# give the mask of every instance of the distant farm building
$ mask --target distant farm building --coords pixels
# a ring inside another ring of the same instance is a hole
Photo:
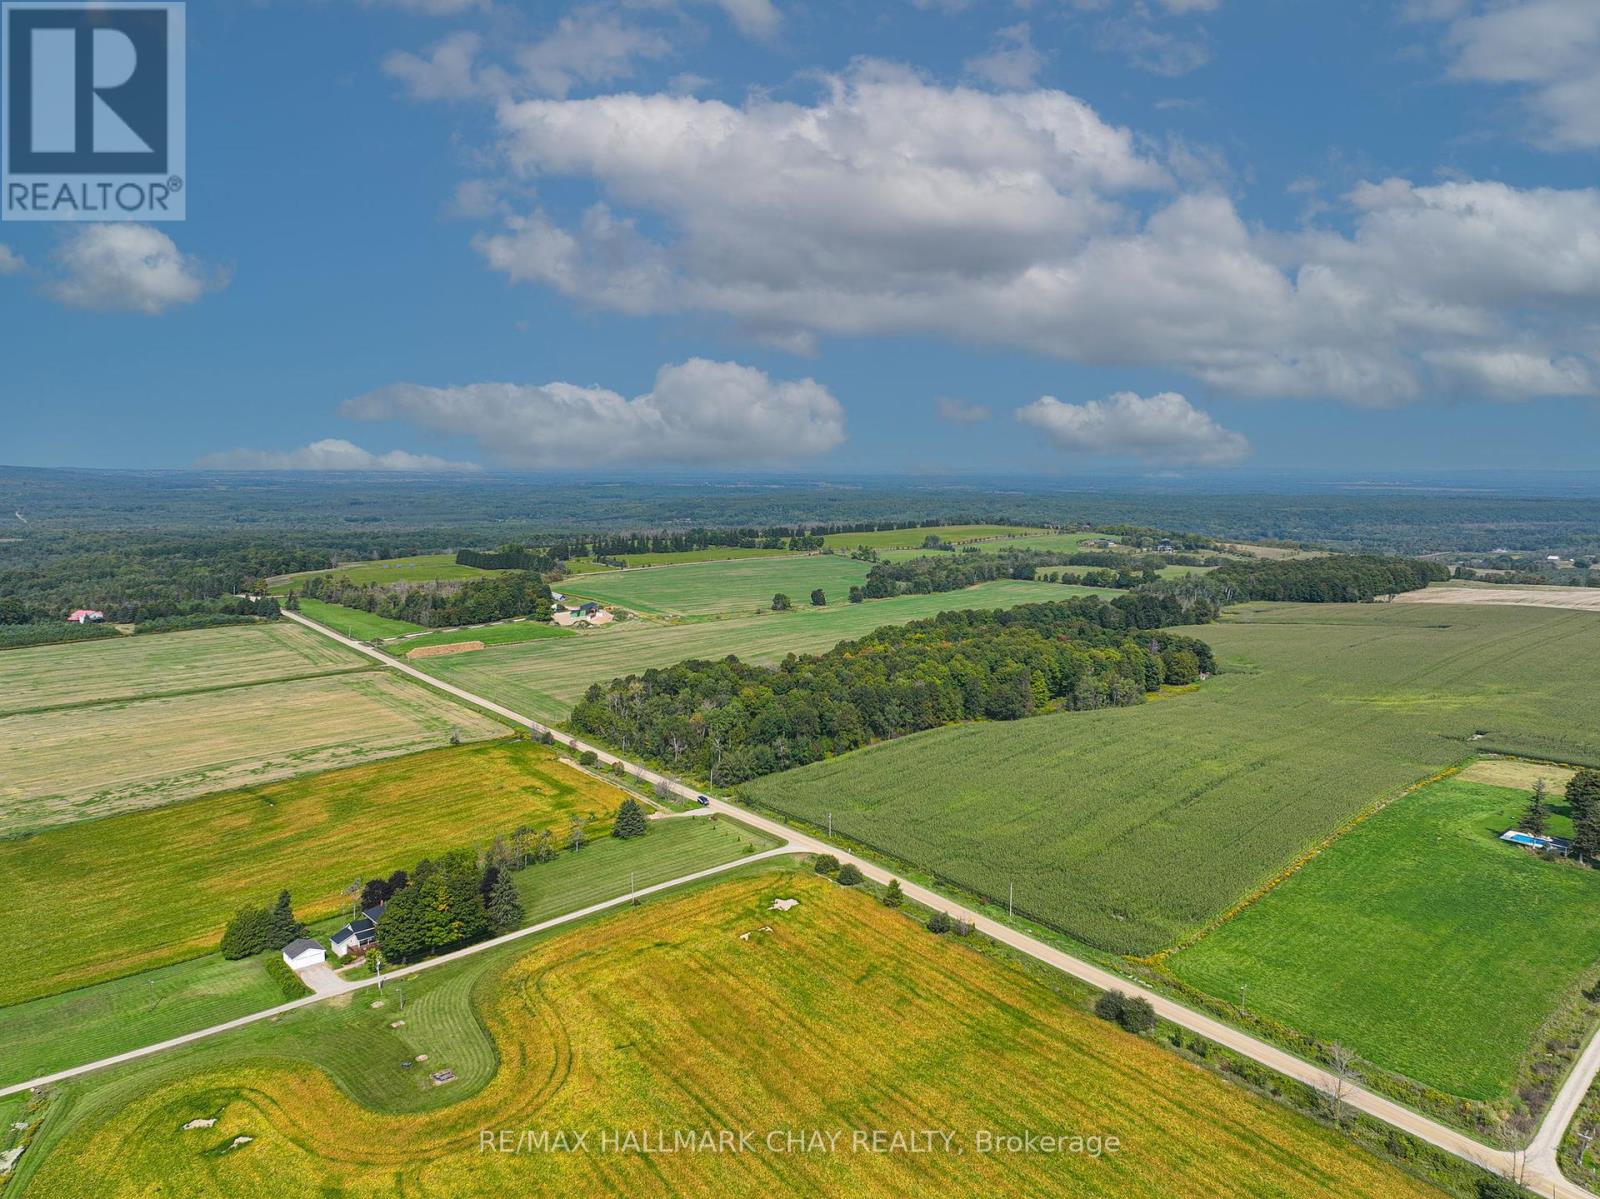
[[[335,955],[342,959],[352,953],[363,954],[377,941],[377,922],[383,911],[381,904],[365,911],[335,933],[330,941]]]
[[[324,948],[319,942],[305,938],[299,938],[289,943],[282,951],[283,960],[293,970],[299,971],[325,963],[326,955]]]
[[[81,624],[95,623],[104,621],[105,617],[103,611],[87,609],[79,609],[72,612],[67,618],[67,622]]]

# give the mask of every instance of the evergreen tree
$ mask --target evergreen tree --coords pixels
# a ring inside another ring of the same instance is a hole
[[[626,839],[642,836],[649,832],[649,826],[644,811],[635,799],[630,796],[625,798],[617,811],[612,831],[614,837]]]
[[[507,873],[500,873],[489,895],[487,913],[491,931],[497,935],[509,932],[521,926],[525,916],[523,905],[511,875]]]
[[[1600,860],[1600,805],[1592,805],[1576,821],[1574,829],[1574,848],[1580,858],[1593,864]]]
[[[904,895],[899,879],[891,879],[890,883],[882,898],[882,902],[886,906],[894,908],[900,907],[904,901]]]
[[[778,593],[774,595],[771,607],[773,611],[786,611],[792,609],[792,602],[786,594]]]
[[[844,886],[854,886],[860,884],[864,878],[862,872],[852,863],[846,863],[841,867],[837,876],[837,881]]]
[[[281,949],[292,941],[305,935],[305,926],[295,919],[289,890],[282,890],[271,914],[271,941],[270,948]]]
[[[826,597],[823,589],[817,588],[812,591],[810,598],[811,605],[819,607],[826,606]]]
[[[927,921],[927,928],[933,933],[942,935],[949,932],[952,927],[951,919],[947,913],[941,911],[931,914]]]
[[[1547,782],[1542,778],[1538,778],[1535,783],[1528,805],[1518,825],[1520,830],[1536,836],[1543,836],[1547,833],[1549,818],[1549,807],[1547,797]]]
[[[1578,772],[1569,783],[1566,790],[1566,796],[1574,823],[1581,821],[1591,810],[1600,809],[1600,770],[1586,769]]]
[[[422,892],[419,885],[410,885],[392,894],[378,923],[377,933],[380,950],[386,960],[403,961],[419,957],[426,952],[427,946],[422,927]]]
[[[220,949],[224,959],[237,960],[275,948],[273,941],[273,915],[268,909],[246,907],[239,910],[227,926],[221,941]]]

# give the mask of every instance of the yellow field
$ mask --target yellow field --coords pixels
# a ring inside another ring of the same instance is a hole
[[[369,664],[329,639],[287,621],[11,650],[0,664],[0,715],[218,688],[368,668]]]
[[[1404,593],[1395,597],[1395,603],[1541,607],[1600,612],[1600,588],[1575,588],[1548,586],[1522,587],[1495,584],[1476,586],[1447,584],[1431,586],[1421,591]]]
[[[938,941],[907,917],[810,875],[760,875],[653,903],[541,943],[469,989],[469,975],[430,981],[405,1011],[417,1028],[388,1029],[394,1014],[357,1001],[340,1013],[320,1004],[237,1040],[230,1061],[215,1042],[191,1060],[153,1064],[68,1104],[71,1126],[42,1140],[29,1198],[133,1196],[530,1196],[1007,1195],[1171,1199],[1398,1199],[1439,1194],[1327,1132],[1064,1003],[1050,988],[951,939]],[[482,1037],[474,1022],[448,1015],[476,997],[500,1054],[480,1075],[463,1049],[461,1080],[436,1090],[397,1063],[440,1037],[427,1068],[456,1059],[449,1044]],[[982,1131],[1117,1137],[1117,1152],[978,1152]],[[602,1137],[628,1132],[748,1137],[739,1152],[607,1152]],[[575,1152],[483,1152],[482,1131],[587,1133],[589,1148]],[[920,1133],[929,1152],[873,1151],[859,1136]],[[388,1085],[395,1100],[382,1112],[352,1101]],[[802,899],[790,912],[769,910],[776,897]],[[214,1127],[183,1131],[194,1119],[216,1119]],[[320,1053],[333,1076],[303,1060]],[[787,1133],[824,1138],[795,1146]]]
[[[0,1006],[126,975],[214,950],[227,919],[244,903],[269,904],[281,888],[291,888],[302,920],[334,915],[350,903],[343,890],[355,879],[382,876],[450,848],[481,845],[524,824],[563,837],[571,813],[590,814],[601,832],[622,798],[613,786],[557,761],[553,749],[507,740],[476,746],[437,750],[391,761],[313,775],[0,843],[0,891],[9,902],[8,939],[31,948],[0,973]]]
[[[1564,796],[1567,785],[1575,774],[1574,770],[1542,763],[1513,759],[1479,759],[1459,774],[1463,780],[1503,787],[1531,790],[1538,779],[1544,778],[1553,796]]]
[[[0,717],[0,837],[75,821],[163,805],[209,792],[445,745],[453,728],[467,741],[500,735],[505,727],[420,685],[385,673],[363,672],[267,683],[191,694]],[[179,642],[193,633],[152,636],[154,640]]]

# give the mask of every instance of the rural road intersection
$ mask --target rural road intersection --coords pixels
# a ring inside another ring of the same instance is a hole
[[[1496,1149],[1359,1086],[1345,1084],[1342,1102],[1448,1152],[1507,1177],[1518,1178],[1532,1193],[1557,1199],[1590,1199],[1592,1193],[1561,1176],[1556,1155],[1562,1136],[1600,1068],[1600,1040],[1591,1040],[1556,1096],[1525,1154]],[[994,921],[922,886],[902,880],[903,893],[920,904],[966,921],[976,931],[1103,991],[1114,989],[1147,999],[1160,1017],[1326,1094],[1334,1091],[1335,1079],[1320,1067],[1028,935]],[[414,667],[291,611],[282,615],[423,683],[580,751],[590,750],[607,765],[619,763],[629,775],[692,799],[700,792],[544,725],[485,698],[435,678]],[[710,809],[768,833],[784,842],[777,848],[638,890],[641,898],[758,861],[798,853],[830,853],[844,862],[853,862],[867,878],[884,885],[895,875],[876,864],[741,807],[713,797]],[[378,979],[339,980],[336,988],[157,1044],[0,1089],[0,1097],[165,1051],[338,995],[378,985]],[[630,903],[626,895],[386,974],[387,982]]]

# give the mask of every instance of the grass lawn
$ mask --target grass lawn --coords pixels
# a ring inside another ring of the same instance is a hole
[[[103,704],[71,716],[47,712],[0,717],[0,841],[39,829],[165,805],[213,792],[445,745],[454,730],[466,742],[504,735],[505,725],[393,672],[366,671],[276,682],[161,698]]]
[[[1586,612],[1372,605],[1251,605],[1228,623],[1182,631],[1211,641],[1226,671],[1190,693],[1134,707],[947,728],[879,745],[748,785],[755,801],[821,825],[831,811],[835,830],[1002,902],[1014,882],[1017,909],[1106,951],[1148,955],[1204,925],[1370,804],[1484,750],[1559,760],[1600,763],[1600,727],[1593,719],[1592,663],[1600,654],[1600,622]]]
[[[303,598],[298,601],[300,614],[325,625],[356,640],[377,640],[427,631],[423,626],[411,622],[383,617],[356,609],[312,599]]]
[[[402,658],[413,649],[475,641],[481,642],[486,646],[511,644],[544,639],[571,637],[576,635],[574,631],[538,621],[524,620],[505,622],[484,626],[431,633],[394,642],[385,648]]]
[[[1600,873],[1548,862],[1496,840],[1525,808],[1528,793],[1453,779],[1422,788],[1353,830],[1266,897],[1170,961],[1175,974],[1210,993],[1234,1000],[1247,985],[1249,1007],[1329,1041],[1340,1040],[1365,1058],[1452,1094],[1485,1100],[1507,1094],[1542,1021],[1600,954]]]
[[[959,542],[990,538],[1019,536],[1031,534],[1044,534],[1048,530],[998,525],[965,525],[865,532],[828,534],[824,539],[824,547],[846,551],[862,547],[882,549],[889,548],[920,548],[928,536],[934,535],[948,542]]]
[[[265,623],[10,650],[5,659],[5,688],[0,694],[0,716],[160,695],[168,695],[371,668],[358,655],[288,620]]]
[[[674,617],[750,613],[769,609],[775,593],[786,593],[797,607],[808,606],[811,591],[821,587],[832,605],[845,603],[851,586],[864,583],[870,567],[865,563],[833,555],[784,555],[577,576],[558,586],[571,599],[589,599],[651,615]]]
[[[0,1085],[14,1083],[160,1041],[277,1005],[283,999],[257,958],[228,962],[213,954],[0,1009],[0,1043],[7,1047],[0,1061]],[[772,847],[774,841],[733,821],[696,818],[652,822],[649,836],[627,841],[603,835],[579,853],[563,852],[553,861],[516,874],[529,925],[627,893],[631,885],[645,887]],[[323,923],[342,922],[343,913]]]
[[[1041,980],[954,939],[934,940],[913,918],[809,874],[764,871],[650,900],[561,932],[430,971],[389,988],[383,1006],[318,1004],[177,1053],[61,1087],[19,1179],[31,1199],[83,1195],[327,1196],[543,1194],[753,1196],[804,1194],[1096,1195],[1105,1199],[1418,1199],[1436,1192],[1320,1128],[1089,1015]],[[790,1129],[843,1131],[841,1152],[604,1153],[601,1130],[751,1130],[758,1141]],[[1083,1132],[1120,1138],[1118,1153],[975,1153],[975,1133],[984,1129]],[[482,1153],[478,1129],[586,1130],[591,1144],[580,1152]],[[952,1129],[950,1149],[925,1153],[849,1151],[854,1130]],[[429,1086],[435,1069],[455,1070],[453,1083]],[[792,911],[771,911],[775,898],[799,898]],[[182,1131],[193,1119],[216,1119],[214,1127]],[[426,1066],[402,1067],[425,1052]]]
[[[884,626],[932,616],[946,610],[1009,607],[1104,591],[1004,579],[956,592],[898,597],[858,604],[834,603],[819,609],[803,603],[795,611],[686,624],[634,620],[560,639],[415,662],[419,668],[540,720],[562,722],[590,684],[694,658],[715,658],[733,654],[753,663],[775,663],[791,652],[816,652]]]
[[[455,564],[455,554],[434,554],[348,564],[328,570],[305,572],[279,577],[270,581],[270,594],[280,595],[297,588],[305,579],[314,575],[349,578],[353,583],[362,584],[412,583],[438,581],[460,581],[486,577],[497,572]]]
[[[13,1003],[200,955],[214,948],[228,919],[244,903],[268,903],[287,886],[303,920],[333,914],[345,906],[344,890],[355,879],[382,876],[446,848],[481,845],[524,824],[563,835],[570,813],[599,817],[592,831],[603,831],[622,796],[616,789],[560,762],[553,748],[502,739],[209,796],[184,804],[58,829],[0,844],[0,893],[8,896],[10,936],[32,948],[0,973],[0,1004]]]

